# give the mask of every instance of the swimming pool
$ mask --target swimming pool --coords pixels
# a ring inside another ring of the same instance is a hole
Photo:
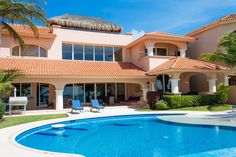
[[[215,150],[224,149],[231,149],[236,147],[236,128],[230,127],[209,126],[197,125],[185,125],[174,123],[167,123],[157,119],[158,114],[144,114],[142,115],[135,115],[119,116],[95,118],[77,120],[62,122],[56,124],[64,124],[64,128],[52,128],[52,124],[39,127],[26,131],[16,137],[16,141],[21,145],[36,149],[47,151],[74,154],[80,154],[89,157],[137,157],[182,156],[199,154],[195,156],[205,156],[203,152],[215,151],[217,153],[212,153],[212,156],[222,156]]]

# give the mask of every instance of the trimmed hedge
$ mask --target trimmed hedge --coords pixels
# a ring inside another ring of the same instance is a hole
[[[164,100],[160,100],[156,102],[155,107],[156,110],[167,110],[168,109],[167,102],[164,101]]]
[[[4,112],[5,114],[6,108],[6,104],[4,103],[0,100],[0,120],[2,119]]]
[[[220,104],[220,99],[221,99],[220,95],[217,94],[213,95],[163,95],[161,99],[168,103],[167,104],[168,108],[174,109],[175,108],[187,107],[198,106],[212,105],[216,105]]]

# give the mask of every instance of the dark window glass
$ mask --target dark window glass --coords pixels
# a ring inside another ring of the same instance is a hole
[[[21,94],[20,89],[20,84],[18,83],[14,84],[12,84],[16,89],[16,96],[21,96],[21,95],[20,92]],[[12,90],[12,94],[10,95],[14,96],[14,90]]]
[[[93,60],[93,46],[84,46],[85,54],[85,60]]]
[[[122,48],[116,48],[118,47],[114,48],[115,61],[122,61]]]
[[[43,106],[45,105],[49,105],[49,84],[40,84],[42,83],[38,84],[37,89],[38,89],[38,93],[39,97],[37,98],[39,98],[38,102],[38,106],[41,106],[39,105]]]
[[[13,48],[12,51],[12,56],[19,56],[19,46],[17,46]]]
[[[164,75],[163,77],[163,75],[159,75],[158,77],[157,75],[157,91],[164,92],[170,92],[171,90],[171,83],[168,75]]]
[[[74,59],[77,60],[83,60],[83,45],[74,45]]]
[[[153,48],[153,55],[156,56],[154,55],[161,56],[167,56],[167,49],[165,48]]]
[[[96,84],[96,93],[97,99],[101,101],[102,102],[106,101],[105,100],[105,84]]]
[[[113,48],[111,47],[105,47],[105,61],[113,61]]]
[[[94,98],[94,84],[85,84],[85,94],[86,102],[90,102],[92,98],[93,100]]]
[[[115,94],[115,83],[108,83],[107,86],[107,96],[109,97],[113,96],[114,98]]]
[[[124,101],[125,99],[125,84],[121,83],[118,83],[117,86],[117,99],[120,101]]]
[[[65,59],[72,60],[72,45],[70,44],[62,44],[62,59]]]
[[[12,85],[16,88],[16,96],[31,96],[31,84],[29,83],[25,83],[19,84],[21,83],[17,83]],[[12,94],[10,95],[14,96],[14,90],[12,90]]]
[[[44,48],[40,47],[40,57],[47,57],[47,52]]]
[[[81,103],[85,102],[84,101],[84,84],[74,84],[74,100],[80,100]]]
[[[236,77],[234,76],[230,76],[229,81],[229,85],[232,86],[236,86]]]
[[[31,84],[23,83],[21,85],[21,96],[31,96]]]
[[[71,104],[73,99],[73,84],[69,84],[64,87],[63,97],[64,103],[64,107],[68,107],[72,105]]]
[[[21,56],[27,56],[38,57],[39,56],[38,52],[39,54],[38,50],[39,52],[39,47],[35,45],[25,45],[23,49],[21,49]]]
[[[25,45],[23,49],[20,50],[19,46],[14,47],[12,50],[12,56],[22,56],[37,57],[46,57],[48,56],[47,52],[48,51],[43,48],[36,45]]]
[[[98,61],[103,61],[104,60],[103,57],[103,47],[99,46],[96,46],[95,49],[95,60]]]

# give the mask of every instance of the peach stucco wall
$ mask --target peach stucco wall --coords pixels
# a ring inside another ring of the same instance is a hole
[[[194,36],[195,37],[198,39],[193,43],[191,43],[188,47],[188,51],[187,56],[194,59],[198,59],[200,55],[204,53],[215,52],[217,48],[217,45],[218,41],[228,33],[232,32],[236,30],[236,23],[231,23],[233,24],[227,24],[221,25],[209,30],[205,31]]]
[[[207,53],[211,53],[216,51],[217,47],[218,41],[227,34],[236,30],[236,23],[230,23],[222,25],[213,28],[209,30],[202,32],[194,36],[195,37],[198,39],[193,43],[188,46],[188,51],[187,56],[194,59],[198,59],[201,55],[202,54]],[[190,81],[192,81],[192,89],[197,89],[201,91],[209,89],[208,88],[208,83],[202,83],[203,81],[204,80],[200,77],[196,77]],[[234,91],[236,90],[232,87],[230,87],[230,102],[232,103],[236,103],[236,99],[232,96]],[[221,83],[224,82],[224,75],[222,74],[217,74],[217,83]]]
[[[24,40],[26,44],[33,44],[38,45],[48,50],[48,59],[62,59],[62,43],[66,43],[89,44],[97,45],[112,46],[118,46],[123,47],[132,41],[132,36],[130,35],[114,34],[108,33],[104,33],[90,32],[74,30],[55,28],[54,27],[53,32],[56,36],[56,38],[55,39],[45,38],[23,37]],[[14,40],[13,38],[8,35],[2,35],[1,38],[2,40],[0,46],[0,57],[6,57],[11,55],[11,48],[12,48],[17,45]]]

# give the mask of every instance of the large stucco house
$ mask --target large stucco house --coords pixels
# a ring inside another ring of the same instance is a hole
[[[6,30],[1,32],[0,54],[0,69],[7,70],[17,69],[25,73],[25,77],[19,79],[14,82],[18,96],[27,96],[29,100],[28,109],[53,108],[59,110],[70,107],[72,99],[79,99],[81,102],[89,104],[90,100],[94,98],[104,101],[110,105],[118,103],[123,103],[129,100],[137,100],[145,102],[148,90],[163,93],[167,92],[175,94],[187,94],[196,93],[200,94],[216,92],[216,85],[220,82],[227,82],[228,69],[222,66],[204,62],[197,60],[200,53],[214,51],[218,38],[234,30],[236,23],[235,15],[231,15],[224,23],[208,29],[204,27],[185,36],[156,32],[147,33],[135,38],[132,34],[121,34],[122,28],[115,24],[100,19],[73,15],[64,15],[49,19],[52,28],[39,27],[39,38],[35,38],[29,27],[18,25],[12,25],[23,38],[26,44],[25,48],[22,50]]]

